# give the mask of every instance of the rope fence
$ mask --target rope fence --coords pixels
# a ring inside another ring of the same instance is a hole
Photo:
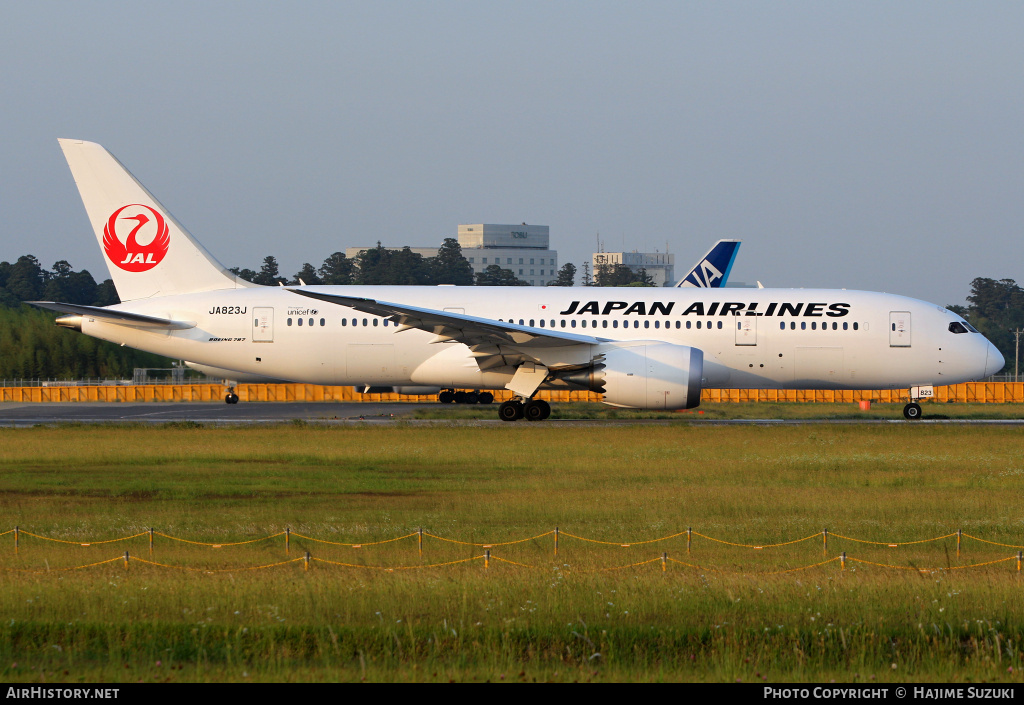
[[[322,544],[357,549],[393,543],[416,537],[418,549],[422,555],[425,537],[445,543],[489,549],[532,542],[551,536],[553,540],[554,555],[558,556],[559,540],[563,537],[594,544],[624,548],[636,547],[675,539],[685,535],[687,554],[692,552],[694,537],[722,545],[755,550],[778,548],[821,539],[824,554],[828,555],[829,538],[869,545],[897,548],[956,538],[957,557],[960,556],[963,539],[968,539],[989,545],[1024,550],[1024,544],[1013,544],[998,542],[965,533],[961,530],[935,537],[902,541],[877,541],[837,534],[826,529],[804,537],[780,542],[759,544],[731,541],[695,531],[691,528],[657,538],[628,541],[610,541],[582,536],[561,530],[557,527],[550,531],[520,539],[492,542],[473,542],[440,536],[420,528],[413,532],[392,538],[361,542],[338,542],[297,533],[287,527],[282,531],[257,538],[240,541],[203,542],[169,534],[153,529],[117,538],[85,541],[62,539],[29,532],[16,525],[14,528],[0,533],[0,537],[13,534],[15,553],[20,551],[22,536],[68,545],[89,547],[131,540],[146,536],[149,540],[149,551],[153,553],[156,537],[192,545],[220,549],[259,543],[284,536],[285,553],[290,554],[291,537]]]
[[[132,561],[153,567],[211,574],[242,572],[276,568],[301,562],[308,573],[313,562],[333,566],[387,572],[448,567],[483,560],[485,570],[490,570],[490,563],[494,561],[532,570],[549,570],[542,566],[530,565],[493,555],[490,550],[485,550],[484,554],[456,560],[430,564],[391,566],[366,565],[336,561],[314,557],[307,551],[303,557],[263,565],[220,568],[200,568],[189,566],[167,564],[131,556],[127,550],[123,555],[78,566],[38,569],[0,568],[0,571],[22,573],[42,573],[74,571],[123,561],[124,570],[128,570]],[[931,574],[985,567],[1016,560],[1016,574],[1020,574],[1024,560],[1024,551],[1018,551],[1016,555],[970,565],[927,568],[880,563],[849,556],[844,552],[832,558],[812,564],[774,571],[753,571],[727,570],[695,564],[670,557],[667,552],[653,558],[628,564],[590,570],[575,571],[566,565],[559,569],[567,572],[598,573],[617,571],[659,563],[663,573],[668,572],[669,562],[697,571],[740,576],[762,576],[781,575],[818,568],[839,561],[841,571],[846,572],[848,563],[855,563],[887,569]]]
[[[695,531],[691,527],[662,537],[629,542],[608,541],[565,532],[556,527],[552,530],[526,538],[490,543],[466,541],[437,535],[420,528],[413,532],[392,538],[359,543],[341,542],[299,534],[286,527],[283,531],[248,540],[213,542],[199,541],[165,533],[154,528],[122,537],[87,541],[71,540],[33,533],[16,526],[0,535],[13,534],[14,552],[20,554],[22,537],[70,546],[91,547],[148,537],[149,560],[131,555],[129,551],[116,558],[63,568],[29,569],[0,567],[0,571],[35,573],[84,569],[123,560],[126,569],[131,560],[154,567],[209,573],[261,570],[302,562],[307,572],[313,563],[342,567],[391,572],[446,567],[482,560],[487,570],[492,560],[517,567],[529,569],[548,569],[492,554],[491,549],[530,543],[552,536],[554,557],[558,558],[560,537],[588,543],[619,548],[631,548],[686,537],[686,558],[694,553],[693,538],[742,549],[759,550],[778,548],[821,539],[825,560],[792,568],[754,572],[725,570],[669,557],[667,550],[657,557],[621,565],[577,572],[603,572],[623,570],[660,562],[662,571],[667,573],[670,562],[685,568],[717,573],[743,575],[778,575],[813,569],[838,561],[844,571],[848,561],[874,567],[927,573],[971,569],[1016,560],[1018,573],[1024,558],[1024,546],[999,542],[964,533],[962,529],[935,537],[894,542],[870,540],[833,533],[827,529],[804,537],[780,542],[759,544],[731,541]],[[156,538],[211,549],[223,549],[266,542],[284,536],[285,555],[291,555],[291,537],[320,544],[358,550],[407,540],[415,538],[421,563],[417,565],[372,565],[314,557],[306,550],[304,556],[260,565],[219,568],[207,568],[161,563],[153,560]],[[1017,555],[979,563],[938,568],[924,568],[847,556],[846,551],[829,558],[829,539],[851,542],[872,547],[896,548],[946,540],[956,538],[956,555],[960,559],[963,540],[967,539],[988,545],[1017,549]],[[444,562],[422,563],[425,537],[444,543],[483,549],[483,554]]]

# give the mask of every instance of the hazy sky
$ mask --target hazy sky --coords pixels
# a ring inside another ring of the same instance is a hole
[[[266,254],[276,255],[286,275],[353,244],[436,245],[470,222],[547,224],[560,262],[588,260],[599,234],[607,250],[670,248],[682,270],[720,237],[744,240],[732,278],[772,286],[856,288],[902,293],[943,304],[962,303],[974,276],[1024,280],[1024,4],[1017,2],[512,2],[293,2],[53,3],[0,1],[0,260],[34,253],[47,268],[61,257],[103,279],[108,275],[56,138],[65,136],[104,143],[224,265],[256,268]]]

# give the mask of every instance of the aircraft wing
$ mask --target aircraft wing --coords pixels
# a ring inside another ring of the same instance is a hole
[[[70,314],[74,314],[103,320],[110,323],[135,327],[156,328],[164,328],[178,330],[193,328],[197,325],[192,321],[177,321],[107,308],[55,302],[35,301],[25,302],[41,308]]]
[[[344,306],[369,314],[388,317],[400,325],[397,332],[410,329],[417,329],[436,334],[435,343],[456,342],[469,346],[482,369],[517,364],[527,361],[544,363],[543,349],[548,348],[563,348],[576,345],[594,345],[610,339],[520,325],[512,323],[366,298],[337,295],[288,287],[289,291],[307,297]]]

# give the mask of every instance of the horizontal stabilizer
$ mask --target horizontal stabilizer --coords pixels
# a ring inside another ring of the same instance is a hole
[[[176,321],[113,309],[56,302],[30,301],[29,304],[42,308],[75,315],[102,320],[106,322],[127,326],[149,328],[162,328],[176,330],[190,329],[196,327],[196,321]]]

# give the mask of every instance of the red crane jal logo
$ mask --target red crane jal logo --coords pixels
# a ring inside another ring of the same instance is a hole
[[[104,227],[103,248],[110,261],[123,270],[131,272],[141,272],[149,270],[161,262],[167,253],[169,244],[169,229],[163,216],[151,207],[140,204],[132,204],[121,207],[112,213]]]

